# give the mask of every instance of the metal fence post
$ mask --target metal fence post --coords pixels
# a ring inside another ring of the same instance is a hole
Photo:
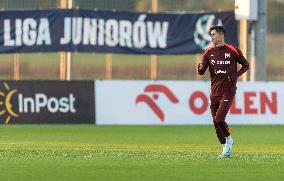
[[[247,59],[247,39],[248,31],[247,33],[248,27],[248,21],[246,20],[240,20],[240,48],[245,58]],[[242,75],[242,79],[243,81],[247,81],[247,72],[246,72]]]
[[[256,48],[255,46],[256,64],[256,80],[259,81],[264,81],[267,79],[266,62],[266,44],[267,24],[267,0],[258,0],[258,20],[256,21],[255,28],[256,31],[255,36],[255,42]]]
[[[107,53],[106,56],[106,78],[107,80],[111,80],[112,78],[112,54],[111,53]]]
[[[66,76],[65,80],[66,80],[70,81],[73,77],[73,71],[74,73],[73,68],[74,70],[73,65],[73,53],[71,52],[66,52]],[[68,0],[68,3],[67,8],[70,9],[74,8],[75,0]],[[73,22],[74,23],[77,21]]]
[[[60,56],[60,80],[71,80],[73,76],[73,56],[72,52],[59,52]],[[59,3],[60,8],[67,9],[72,9],[74,6],[75,1],[73,0],[60,0],[60,5]]]
[[[158,60],[158,56],[154,54],[152,54],[151,57],[151,80],[157,80],[157,72]],[[158,0],[152,0],[152,13],[157,13],[158,11]]]
[[[251,44],[250,49],[250,81],[253,82],[255,81],[256,69],[256,64],[255,47],[255,26],[254,22],[252,22],[251,27],[251,31],[250,35],[251,33],[250,40]]]
[[[19,58],[19,54],[15,53],[13,57],[14,59],[13,69],[14,71],[13,72],[14,76],[14,80],[19,80],[20,78],[20,69]]]

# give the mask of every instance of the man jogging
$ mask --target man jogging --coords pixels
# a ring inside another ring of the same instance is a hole
[[[216,134],[220,142],[223,146],[223,150],[220,156],[222,158],[230,157],[232,154],[232,150],[233,140],[230,134],[229,128],[225,120],[227,114],[232,104],[236,91],[237,78],[247,71],[249,68],[249,64],[242,54],[240,50],[231,45],[224,43],[225,30],[223,26],[214,26],[210,28],[209,33],[210,33],[213,45],[206,50],[202,58],[202,62],[198,64],[198,74],[203,75],[208,67],[209,68],[211,83],[210,107]],[[238,72],[237,63],[242,65],[241,69]]]

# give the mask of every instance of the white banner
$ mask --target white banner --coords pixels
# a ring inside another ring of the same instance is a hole
[[[210,109],[210,82],[198,81],[95,81],[96,105],[96,123],[99,124],[166,124],[212,124],[212,119]],[[284,124],[284,82],[239,82],[236,97],[226,120],[230,124]]]

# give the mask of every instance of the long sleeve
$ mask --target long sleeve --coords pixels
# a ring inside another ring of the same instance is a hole
[[[241,76],[242,74],[246,72],[249,68],[249,63],[245,58],[240,50],[238,50],[239,54],[238,59],[237,57],[237,62],[242,65],[241,68],[237,73],[237,77]]]
[[[205,72],[208,66],[209,66],[208,61],[205,55],[204,53],[204,55],[201,62],[199,63],[197,68],[198,72],[199,75],[203,75]]]

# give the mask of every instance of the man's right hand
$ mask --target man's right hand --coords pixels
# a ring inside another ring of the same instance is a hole
[[[203,69],[204,67],[203,63],[202,62],[198,64],[198,69]]]

